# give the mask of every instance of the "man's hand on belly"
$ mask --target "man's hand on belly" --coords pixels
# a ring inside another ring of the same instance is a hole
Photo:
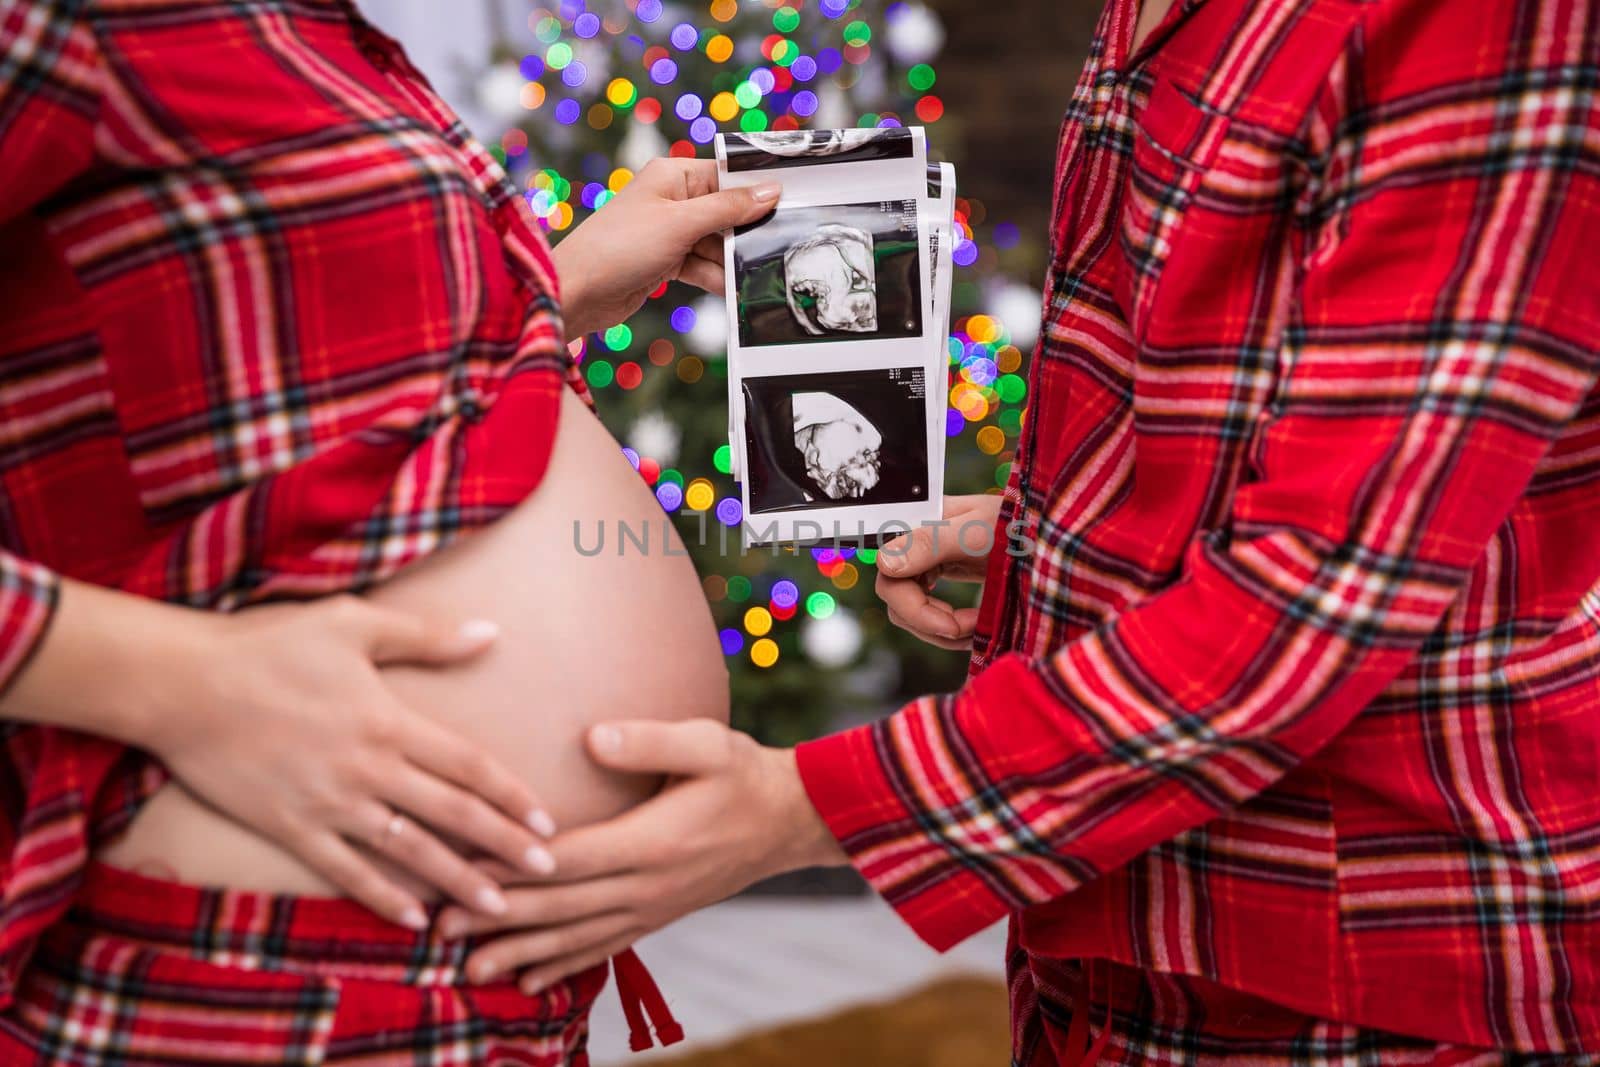
[[[503,930],[509,933],[480,947],[467,962],[470,978],[484,982],[527,967],[521,984],[529,994],[616,955],[644,935],[769,876],[808,866],[845,864],[847,858],[805,795],[792,750],[765,748],[740,732],[708,719],[682,723],[628,722],[596,727],[589,735],[589,752],[603,766],[630,773],[670,776],[670,782],[657,796],[615,819],[557,836],[551,843],[558,874],[535,885],[511,886],[506,892],[510,910],[494,920],[452,906],[441,917],[440,932],[447,936]]]

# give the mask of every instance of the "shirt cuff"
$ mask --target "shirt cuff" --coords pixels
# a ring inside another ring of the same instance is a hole
[[[44,566],[0,550],[0,692],[4,692],[29,661],[47,631],[58,601],[60,580],[54,572]]]
[[[888,719],[804,743],[796,748],[797,767],[809,798],[858,871],[926,944],[942,952],[995,923],[1012,909],[986,885],[973,858],[963,856],[926,831],[924,815],[909,806],[895,779],[925,772],[896,760],[896,734],[921,735],[940,715],[940,706],[950,698],[925,697],[911,703]]]

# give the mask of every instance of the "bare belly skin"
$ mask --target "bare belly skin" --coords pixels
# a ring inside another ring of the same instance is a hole
[[[497,645],[473,663],[447,670],[385,669],[384,677],[401,700],[483,746],[528,782],[562,828],[609,818],[644,799],[657,783],[613,775],[594,766],[581,747],[588,726],[617,718],[679,719],[729,716],[727,671],[697,573],[674,533],[666,545],[664,513],[610,435],[574,395],[564,390],[557,441],[547,475],[533,495],[500,521],[407,569],[368,594],[375,603],[455,619],[487,618],[503,627]],[[107,863],[194,884],[304,895],[336,895],[335,888],[276,845],[200,802],[177,783],[169,783],[145,805],[126,833],[97,853]],[[649,530],[649,552],[640,552],[632,542],[619,554],[617,522]],[[574,522],[581,523],[583,547],[592,552],[604,523],[605,550],[587,557],[578,550]]]

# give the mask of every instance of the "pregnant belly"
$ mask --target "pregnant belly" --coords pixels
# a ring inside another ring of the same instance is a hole
[[[533,495],[500,521],[405,570],[368,596],[389,607],[455,619],[486,618],[501,624],[501,638],[486,656],[449,670],[385,669],[385,679],[402,701],[481,745],[526,779],[562,828],[600,820],[641,801],[657,784],[601,771],[583,754],[582,737],[590,724],[615,718],[728,718],[727,675],[711,616],[693,567],[654,498],[602,426],[575,396],[564,390],[558,436],[547,476]],[[334,893],[333,887],[268,840],[201,804],[177,783],[170,783],[146,804],[125,834],[99,851],[99,858],[109,863],[191,883],[306,895]],[[642,552],[631,540],[621,553],[616,533],[619,522],[649,533]],[[603,523],[605,549],[587,556],[577,546],[592,552]]]

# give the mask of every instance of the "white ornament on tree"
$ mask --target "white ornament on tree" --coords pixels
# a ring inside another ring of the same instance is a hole
[[[834,82],[830,81],[821,85],[818,90],[818,106],[813,118],[812,127],[819,129],[841,129],[855,126],[855,118],[845,93]]]
[[[862,626],[853,614],[843,609],[836,609],[834,613],[824,618],[810,618],[803,624],[800,634],[801,648],[809,658],[820,666],[828,668],[840,668],[850,663],[858,656],[863,644]]]
[[[515,124],[523,118],[522,93],[526,80],[515,64],[501,63],[489,67],[478,81],[475,90],[477,101],[487,114],[496,120],[507,125]]]
[[[628,442],[639,454],[653,459],[664,466],[669,466],[676,461],[681,443],[681,431],[675,423],[658,410],[651,410],[639,416],[634,422],[627,435]]]
[[[990,296],[988,303],[991,314],[1001,322],[1010,333],[1012,344],[1025,352],[1030,351],[1038,339],[1042,315],[1042,300],[1039,292],[1024,284],[1012,281],[1000,285]]]
[[[891,8],[886,27],[886,38],[888,49],[898,62],[908,65],[932,61],[939,53],[945,42],[945,30],[938,16],[923,3],[902,3]]]
[[[693,306],[696,321],[684,337],[688,348],[703,356],[718,358],[725,356],[728,333],[726,306],[723,297],[707,295],[698,299]]]
[[[630,121],[629,128],[618,148],[617,162],[632,171],[637,172],[653,159],[665,155],[669,147],[666,141],[654,125],[635,121]]]

